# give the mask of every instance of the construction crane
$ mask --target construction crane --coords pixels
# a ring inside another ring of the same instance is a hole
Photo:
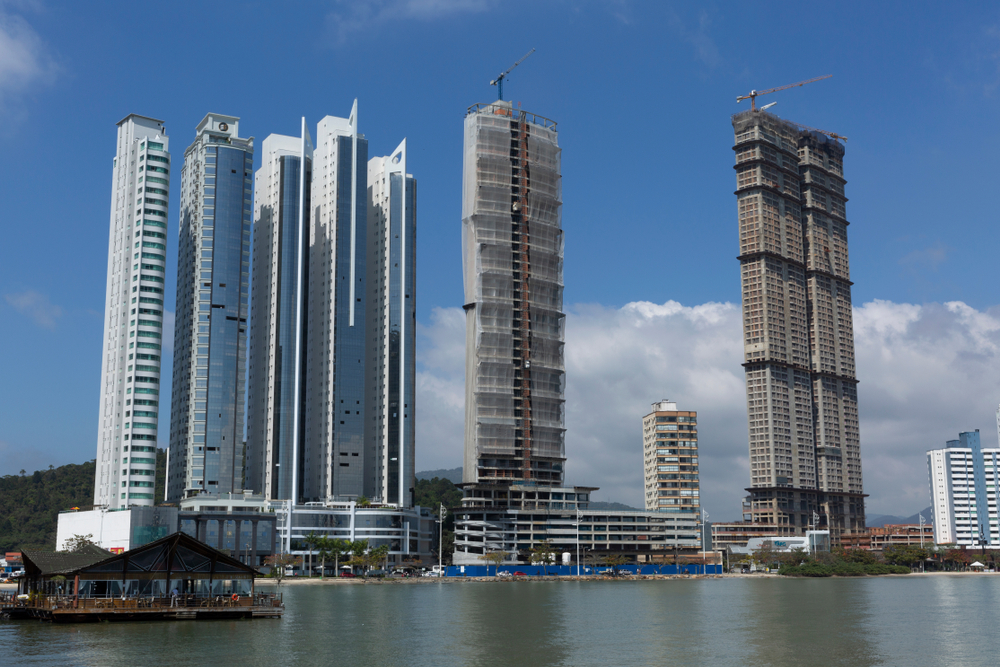
[[[830,137],[836,140],[841,140],[846,142],[848,139],[847,137],[833,132],[827,131],[821,129],[815,128],[793,121],[788,121],[793,124],[803,129],[820,133]]]
[[[502,100],[503,94],[503,81],[510,72],[520,64],[536,50],[534,47],[529,52],[516,62],[512,66],[502,73],[495,79],[490,82],[490,85],[494,85],[498,87],[498,100]]]
[[[756,110],[755,101],[756,97],[795,87],[799,87],[817,81],[832,77],[832,75],[825,75],[804,81],[787,85],[761,91],[751,90],[749,94],[737,97],[737,103],[750,98],[752,110]]]

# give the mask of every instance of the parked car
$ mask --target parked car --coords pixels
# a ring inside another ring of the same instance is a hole
[[[342,571],[339,575],[339,577],[344,578],[354,578],[357,576],[356,575],[349,571]]]
[[[388,572],[382,569],[375,569],[367,572],[365,576],[372,577],[383,577],[387,576]]]
[[[516,571],[512,574],[515,576],[528,576],[527,574],[521,571]]]

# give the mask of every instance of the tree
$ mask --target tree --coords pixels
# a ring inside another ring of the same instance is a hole
[[[349,543],[348,551],[352,554],[349,563],[354,567],[362,568],[363,571],[368,568],[370,561],[367,553],[369,544],[367,540],[357,540]]]
[[[972,559],[967,551],[959,549],[949,549],[944,556],[944,560],[953,564],[960,568],[966,566],[972,562]]]
[[[369,550],[370,563],[384,567],[387,563],[387,559],[390,551],[390,547],[388,544],[384,544]]]
[[[328,553],[334,558],[335,564],[335,576],[339,576],[339,561],[342,556],[349,552],[350,541],[338,538],[335,538],[330,540],[328,548]]]
[[[488,574],[488,568],[489,564],[494,564],[494,576],[497,576],[497,569],[500,564],[503,564],[506,559],[506,553],[498,550],[488,551],[480,556],[479,559],[485,561],[487,564],[487,576]]]
[[[371,504],[370,500],[365,496],[363,495],[357,498],[357,505],[361,507],[369,507]]]
[[[610,554],[605,556],[603,560],[604,564],[612,568],[613,575],[617,577],[619,573],[619,567],[627,563],[629,558],[621,554]]]
[[[318,546],[320,540],[323,539],[322,536],[316,534],[315,531],[312,531],[306,535],[303,541],[307,548],[308,558],[308,576],[312,577],[313,552]]]
[[[773,545],[770,541],[765,540],[758,549],[754,550],[752,553],[753,560],[766,568],[772,567],[778,560]]]
[[[924,549],[917,546],[905,545],[893,545],[886,547],[883,551],[883,558],[889,564],[906,566],[911,568],[927,558],[928,552]]]
[[[285,575],[285,569],[288,567],[293,567],[301,564],[302,560],[300,557],[296,557],[290,554],[275,554],[265,558],[265,564],[271,567],[271,572],[270,576],[275,579],[279,586]]]
[[[530,549],[532,563],[541,563],[543,567],[543,573],[547,576],[547,565],[554,560],[555,552],[549,540],[543,540]]]
[[[92,534],[80,535],[76,534],[66,542],[66,551],[71,552],[78,552],[83,550],[87,545],[95,545]]]
[[[873,564],[878,562],[877,557],[870,550],[859,548],[844,548],[838,547],[833,550],[833,553],[845,562],[868,564]]]
[[[587,551],[584,555],[584,566],[596,572],[596,568],[602,563],[602,557],[598,554],[596,554],[591,551]]]

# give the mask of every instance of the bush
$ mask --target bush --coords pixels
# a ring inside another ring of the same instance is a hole
[[[875,563],[848,562],[837,559],[832,565],[824,564],[816,560],[810,560],[800,565],[783,565],[779,571],[779,575],[786,576],[813,577],[882,575],[891,574],[910,574],[910,569],[904,566]]]

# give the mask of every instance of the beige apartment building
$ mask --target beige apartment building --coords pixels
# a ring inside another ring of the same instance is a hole
[[[697,518],[700,514],[700,497],[698,463],[697,413],[693,411],[679,411],[675,402],[665,400],[652,404],[652,411],[643,418],[643,440],[645,495],[645,510]]]

